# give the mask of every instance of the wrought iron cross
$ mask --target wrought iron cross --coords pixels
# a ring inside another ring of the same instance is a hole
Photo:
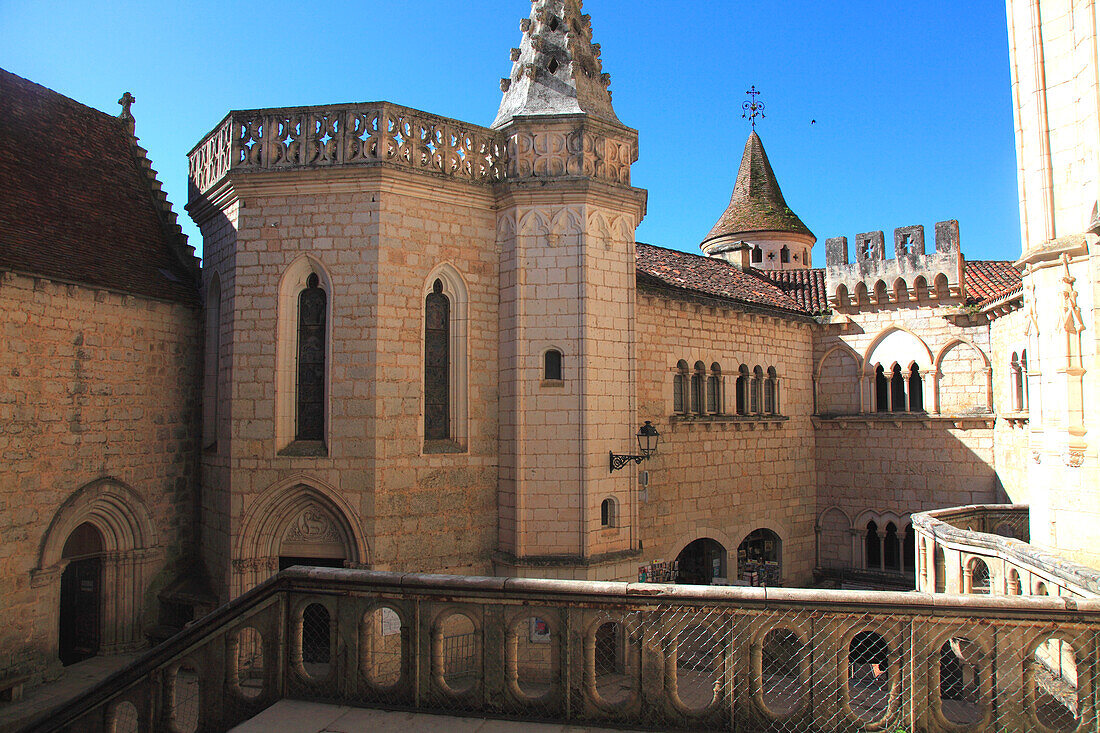
[[[746,93],[750,97],[749,101],[745,101],[742,106],[743,112],[742,118],[749,118],[753,130],[755,130],[756,121],[758,117],[765,118],[763,111],[765,107],[764,103],[757,100],[756,97],[761,93],[753,86]]]

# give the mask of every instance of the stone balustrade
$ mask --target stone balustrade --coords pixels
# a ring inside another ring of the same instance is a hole
[[[474,182],[490,182],[500,177],[499,162],[503,156],[503,143],[493,130],[383,102],[358,104],[233,111],[189,153],[189,199],[193,201],[212,190],[231,171],[273,171],[389,163],[396,166]]]
[[[1100,572],[1068,561],[1056,553],[1030,544],[1028,505],[971,505],[921,513],[912,515],[918,557],[917,590],[929,593],[944,593],[1058,596],[1082,599],[1100,596]]]
[[[30,729],[36,731],[225,731],[283,698],[505,718],[649,728],[802,731],[1025,731],[1096,730],[1097,717],[1094,693],[1100,601],[1051,598],[995,598],[898,593],[686,586],[445,576],[298,568],[283,572],[206,617]]]

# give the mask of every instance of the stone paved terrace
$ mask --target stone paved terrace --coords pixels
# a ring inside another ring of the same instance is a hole
[[[543,723],[509,721],[369,709],[299,701],[285,700],[277,703],[250,720],[232,729],[231,733],[360,733],[367,731],[374,733],[537,733],[587,733],[611,729]]]
[[[294,567],[213,612],[29,731],[226,731],[258,717],[274,705],[290,700],[520,722],[658,730],[724,730],[840,733],[855,730],[1038,732],[1096,730],[1098,721],[1095,688],[1100,600],[612,583],[405,574]]]

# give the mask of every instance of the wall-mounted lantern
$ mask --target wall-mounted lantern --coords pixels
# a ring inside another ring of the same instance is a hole
[[[640,427],[637,435],[639,454],[616,454],[609,452],[611,472],[622,468],[631,461],[638,464],[656,454],[660,434],[650,421],[646,420],[644,425]]]

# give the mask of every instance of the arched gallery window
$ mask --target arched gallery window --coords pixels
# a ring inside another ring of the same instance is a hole
[[[1012,388],[1012,410],[1017,411],[1028,411],[1027,366],[1027,354],[1025,349],[1019,356],[1016,352],[1012,353],[1010,368],[1010,376]]]
[[[749,414],[749,396],[751,381],[751,377],[747,365],[742,364],[738,371],[738,376],[736,382],[736,403],[735,410],[738,415],[745,415]]]
[[[761,263],[763,260],[763,254],[762,250],[758,244],[752,248],[751,259],[752,263]]]
[[[924,410],[923,405],[923,384],[919,368],[914,362],[910,367],[910,372],[908,380],[909,392],[909,411],[914,412],[921,412]]]
[[[758,365],[753,370],[751,401],[751,412],[758,415],[762,410],[762,397],[764,377],[764,373],[762,367]]]
[[[425,298],[424,435],[426,440],[444,440],[450,437],[450,301],[443,291],[443,282],[436,278],[431,291]]]
[[[880,364],[875,368],[875,404],[877,412],[889,412],[889,402],[890,384],[885,375],[884,367]]]
[[[695,363],[694,372],[691,376],[691,412],[697,414],[703,414],[705,405],[704,401],[705,379],[705,365],[700,361]]]
[[[543,379],[549,381],[560,381],[563,379],[562,374],[562,352],[555,349],[548,349],[544,355],[544,366]]]
[[[904,412],[906,408],[905,380],[900,365],[895,364],[892,368],[890,384],[891,400],[892,412]]]
[[[779,399],[779,381],[775,367],[768,367],[767,376],[764,386],[764,410],[766,414],[772,415],[776,415],[780,414]]]
[[[723,411],[722,398],[721,366],[717,363],[711,364],[711,371],[707,378],[707,412],[711,414],[719,414]]]
[[[901,567],[900,549],[901,547],[898,535],[897,527],[893,522],[889,522],[886,526],[885,535],[883,539],[883,563],[886,570],[900,571]]]
[[[325,419],[325,380],[327,293],[321,288],[318,274],[312,273],[307,277],[306,286],[298,296],[298,346],[296,396],[296,440],[311,441],[320,441],[324,439]]]
[[[880,569],[882,564],[881,543],[877,524],[873,521],[869,521],[866,526],[865,545],[865,567],[869,569]]]
[[[684,360],[679,360],[676,368],[676,372],[673,378],[673,406],[674,412],[683,414],[688,412],[689,399],[688,395],[689,369],[687,362]]]
[[[790,263],[790,250],[785,244],[780,251],[780,259],[781,263]]]

